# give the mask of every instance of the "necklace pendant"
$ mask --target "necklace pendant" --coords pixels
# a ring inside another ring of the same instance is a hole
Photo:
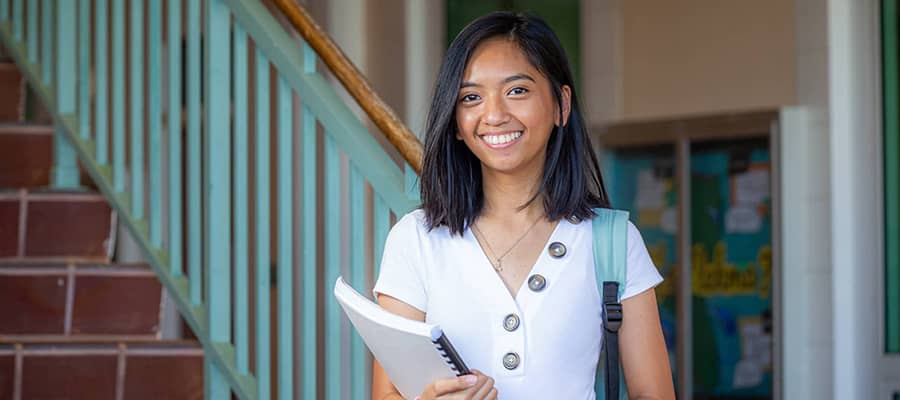
[[[502,261],[501,260],[497,260],[497,264],[495,269],[496,269],[497,272],[501,272],[503,269],[502,265]]]

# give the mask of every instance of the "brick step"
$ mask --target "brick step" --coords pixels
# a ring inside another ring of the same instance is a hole
[[[24,120],[25,108],[25,80],[18,68],[14,63],[7,61],[5,62],[0,62],[0,91],[3,95],[0,98],[0,121],[5,122],[20,122]]]
[[[53,147],[54,129],[53,125],[22,123],[8,123],[0,122],[0,190],[15,190],[23,188],[34,189],[45,189],[50,185],[54,151]],[[80,185],[92,190],[97,188],[85,169],[79,164]]]
[[[53,162],[53,127],[45,125],[5,124],[0,124],[0,188],[13,189],[47,187],[50,183],[50,175]]]
[[[25,263],[8,263],[0,263],[0,343],[71,341],[102,341],[125,337],[130,340],[154,340],[159,338],[161,317],[163,309],[163,288],[152,271],[145,265],[51,264]]]
[[[141,400],[198,400],[203,398],[203,354],[201,346],[195,342],[136,343],[121,342],[102,344],[20,344],[0,345],[0,400],[17,399],[113,400],[118,399]]]
[[[98,335],[82,334],[69,336],[61,335],[0,335],[0,345],[15,344],[38,344],[71,345],[80,344],[84,345],[99,344],[121,343],[138,344],[155,344],[171,340],[161,339],[156,335],[152,336],[144,335]],[[191,339],[185,339],[185,342],[196,342],[196,338]]]
[[[102,195],[92,192],[23,191],[0,191],[0,262],[16,261],[73,262],[85,262],[108,263],[114,246],[116,223],[116,215]]]

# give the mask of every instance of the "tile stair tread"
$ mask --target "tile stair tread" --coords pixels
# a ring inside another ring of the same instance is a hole
[[[108,263],[112,254],[112,247],[115,242],[117,227],[117,215],[102,194],[91,191],[31,190],[21,189],[19,190],[0,190],[0,204],[3,208],[1,226],[6,225],[10,229],[0,230],[2,237],[0,257],[8,261],[15,261],[25,259],[33,259],[45,262],[55,260],[68,262],[74,260]]]
[[[0,62],[0,88],[5,95],[0,102],[0,119],[7,121],[22,121],[25,117],[26,80],[19,70],[17,65],[12,62]]]
[[[112,336],[102,336],[98,335],[85,337],[52,335],[30,336],[0,335],[0,349],[13,347],[17,345],[30,346],[48,345],[60,347],[99,346],[114,346],[123,345],[136,348],[196,349],[202,347],[199,341],[187,339],[171,339]]]
[[[66,271],[70,265],[76,268],[76,273],[83,271],[102,270],[117,271],[142,271],[153,272],[148,263],[139,262],[117,263],[116,262],[108,263],[93,262],[74,259],[69,262],[59,261],[57,258],[46,261],[30,258],[21,260],[6,260],[0,259],[0,270],[18,268],[25,269],[32,268],[43,271],[48,270],[55,270]]]
[[[17,341],[48,342],[58,341],[77,342],[128,340],[147,341],[158,341],[162,313],[164,306],[164,290],[152,270],[144,263],[105,264],[91,263],[27,263],[6,261],[0,263],[0,283],[9,291],[0,296],[5,302],[0,308],[21,310],[17,317],[0,321],[0,343]],[[130,295],[134,295],[119,301],[115,300]]]
[[[174,400],[203,399],[204,373],[203,349],[198,342],[169,341],[164,343],[53,344],[0,344],[0,361],[6,361],[0,367],[0,393],[13,393],[13,387],[17,388],[21,398],[51,398],[106,399],[125,398],[135,400],[150,400],[167,399]]]
[[[32,188],[50,185],[51,167],[53,163],[53,129],[44,126],[36,127],[20,124],[0,123],[0,187],[13,188],[23,187]]]
[[[27,188],[0,188],[0,193],[5,199],[14,196],[18,196],[24,190],[26,196],[37,196],[39,201],[53,200],[54,196],[66,197],[70,196],[77,200],[93,200],[98,201],[105,200],[103,194],[95,190],[74,190],[58,189],[50,187],[31,187]]]
[[[21,188],[38,189],[48,187],[51,183],[50,170],[53,163],[53,144],[55,129],[53,125],[37,123],[0,121],[0,166],[0,190]],[[81,186],[88,190],[97,191],[97,186],[79,161],[78,166]]]
[[[54,134],[54,126],[52,125],[24,122],[20,122],[0,121],[0,135],[19,134]]]

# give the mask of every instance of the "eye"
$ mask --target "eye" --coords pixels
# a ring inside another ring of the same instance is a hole
[[[479,95],[473,94],[468,94],[466,95],[465,95],[460,98],[460,102],[465,103],[476,101],[480,99]]]
[[[521,87],[516,87],[512,89],[509,92],[510,95],[522,95],[528,93],[529,91],[528,89]]]

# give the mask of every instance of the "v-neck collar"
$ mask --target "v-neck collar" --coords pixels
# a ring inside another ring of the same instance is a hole
[[[523,293],[532,293],[528,286],[529,278],[535,274],[540,274],[547,278],[550,271],[545,271],[541,266],[546,264],[547,250],[548,246],[555,241],[561,241],[557,238],[563,234],[564,225],[571,224],[565,219],[560,219],[555,226],[543,245],[542,250],[529,269],[529,270],[517,291],[515,297],[509,291],[498,272],[494,269],[493,265],[472,231],[471,226],[467,227],[464,233],[464,237],[476,250],[480,255],[480,265],[475,265],[478,270],[485,271],[490,275],[489,279],[494,287],[499,287],[504,294],[504,298],[508,299],[522,307]]]

